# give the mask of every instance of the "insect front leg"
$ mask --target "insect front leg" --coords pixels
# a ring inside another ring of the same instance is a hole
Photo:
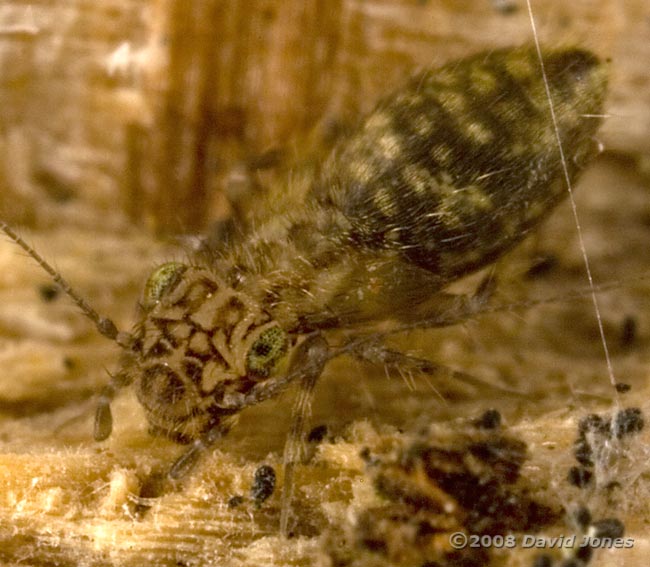
[[[300,380],[300,388],[292,409],[291,428],[285,446],[283,455],[284,469],[284,478],[280,522],[281,533],[287,535],[289,531],[289,522],[293,489],[293,473],[295,464],[300,457],[304,430],[310,413],[314,390],[316,384],[328,360],[334,356],[325,338],[319,333],[314,333],[305,339],[298,347],[293,357],[291,366],[287,375],[279,379],[260,383],[255,387],[232,407],[238,409],[261,402],[277,395],[292,382],[296,379]]]
[[[249,392],[229,405],[228,409],[239,410],[245,407],[256,404],[279,394],[293,381],[300,380],[300,388],[292,409],[291,426],[283,454],[284,474],[280,523],[281,532],[287,536],[288,531],[293,489],[293,472],[295,464],[300,457],[304,430],[309,417],[314,390],[316,384],[323,371],[325,364],[334,356],[325,338],[319,333],[314,333],[306,338],[298,347],[294,354],[289,371],[284,377],[259,383]]]
[[[306,377],[314,375],[318,378],[322,372],[325,365],[332,357],[339,356],[337,352],[332,352],[326,340],[318,331],[307,337],[295,350],[289,370],[285,375],[265,381],[261,381],[245,394],[234,394],[224,398],[219,407],[225,410],[240,411],[250,406],[255,405],[280,394],[292,383],[297,380],[303,381]]]
[[[192,469],[203,453],[207,451],[212,446],[227,433],[230,427],[222,422],[218,425],[210,429],[201,437],[193,442],[189,449],[182,454],[173,464],[168,473],[168,477],[173,480],[177,480],[183,477]]]
[[[244,409],[276,396],[295,380],[300,380],[301,387],[292,412],[292,427],[284,450],[285,470],[285,478],[283,490],[281,522],[286,534],[292,486],[293,465],[300,452],[300,444],[311,402],[314,387],[326,363],[331,357],[330,348],[323,336],[317,333],[307,337],[297,348],[287,375],[278,378],[260,382],[244,395],[234,395],[220,403],[219,407],[225,411],[236,413]],[[173,481],[183,477],[194,465],[203,453],[223,437],[229,428],[223,420],[217,426],[207,430],[204,435],[193,442],[189,449],[178,458],[170,469],[168,475]]]

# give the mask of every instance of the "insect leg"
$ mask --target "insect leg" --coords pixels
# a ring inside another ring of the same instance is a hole
[[[298,354],[303,360],[296,359],[295,364],[300,366],[303,370],[300,384],[300,388],[292,409],[291,428],[285,444],[283,457],[284,473],[284,480],[282,492],[280,522],[280,530],[283,535],[287,535],[291,509],[291,501],[293,493],[293,475],[295,463],[299,461],[302,450],[304,432],[311,413],[311,404],[313,400],[315,385],[322,372],[329,353],[329,348],[324,338],[316,334],[313,339],[307,339],[312,343]]]
[[[409,373],[415,372],[429,376],[435,376],[445,382],[462,382],[473,387],[486,388],[506,392],[510,395],[525,395],[515,390],[484,381],[470,374],[450,368],[444,365],[396,351],[390,349],[377,341],[361,341],[352,347],[350,354],[362,361],[382,366],[388,369]]]
[[[313,389],[331,355],[328,343],[320,334],[313,334],[305,339],[298,347],[288,373],[280,378],[257,384],[246,395],[234,397],[219,404],[222,409],[238,411],[276,396],[295,380],[300,378],[301,388],[292,412],[292,426],[285,449],[285,479],[283,489],[281,523],[286,533],[292,487],[293,465],[295,458],[299,453],[300,443],[312,396]],[[193,442],[189,449],[178,458],[167,475],[174,480],[182,477],[192,468],[202,453],[227,433],[228,428],[221,422],[218,426],[208,430],[202,437]]]
[[[280,523],[282,533],[287,535],[293,484],[293,473],[294,465],[300,455],[302,439],[306,422],[308,418],[315,385],[323,370],[326,363],[332,356],[328,343],[321,334],[316,333],[309,336],[298,346],[287,375],[281,378],[259,383],[249,392],[229,405],[227,409],[242,409],[275,396],[296,379],[300,379],[300,388],[292,410],[292,424],[285,446],[283,458],[284,464],[284,477]]]
[[[403,319],[407,324],[399,328],[400,332],[413,328],[437,328],[451,326],[461,323],[484,311],[496,288],[497,280],[492,271],[484,277],[471,295],[443,293],[436,294],[433,303],[411,313],[405,313]],[[413,319],[414,314],[417,315],[417,319]]]
[[[318,379],[325,365],[331,358],[337,357],[339,353],[333,353],[324,337],[319,333],[313,333],[306,338],[297,348],[290,367],[286,375],[258,383],[245,394],[235,394],[224,398],[219,407],[226,410],[240,411],[250,406],[255,405],[278,395],[286,389],[290,384],[299,379],[303,380],[307,376],[314,374]]]
[[[132,380],[128,375],[121,373],[116,375],[112,375],[109,383],[103,387],[98,400],[95,416],[94,427],[94,439],[97,441],[102,441],[106,439],[111,435],[112,429],[112,415],[110,405],[114,398],[118,390],[122,389],[130,385]]]
[[[210,429],[201,437],[193,442],[189,449],[182,454],[172,465],[168,473],[168,477],[173,480],[177,480],[185,475],[196,463],[201,455],[213,445],[228,432],[229,427],[221,423],[219,425]]]

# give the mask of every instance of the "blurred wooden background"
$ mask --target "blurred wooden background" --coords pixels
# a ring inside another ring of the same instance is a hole
[[[103,215],[119,207],[133,222],[164,233],[187,232],[201,227],[223,208],[221,189],[234,164],[273,148],[290,146],[292,141],[323,121],[346,122],[371,108],[378,96],[400,85],[417,68],[435,66],[473,51],[531,41],[531,27],[523,0],[429,1],[419,0],[347,1],[135,0],[29,2],[12,0],[0,6],[0,175],[3,215],[11,220],[32,223],[62,219],[69,201],[79,199]],[[612,61],[611,115],[604,139],[609,149],[638,152],[648,151],[650,93],[646,64],[650,57],[647,2],[537,0],[533,5],[542,42],[580,42]]]

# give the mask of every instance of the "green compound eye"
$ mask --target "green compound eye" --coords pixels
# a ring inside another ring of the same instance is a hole
[[[150,276],[145,284],[143,296],[143,307],[148,312],[156,306],[164,294],[173,290],[180,281],[182,275],[188,267],[178,262],[168,262],[155,269]]]
[[[246,363],[248,372],[255,377],[267,378],[271,372],[287,351],[288,340],[285,331],[278,326],[269,328],[262,332],[252,345],[247,354]]]

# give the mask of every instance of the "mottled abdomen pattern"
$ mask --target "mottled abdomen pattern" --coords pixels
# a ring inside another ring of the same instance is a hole
[[[313,192],[321,205],[342,211],[352,227],[348,237],[358,246],[368,249],[397,250],[407,260],[434,273],[447,282],[490,263],[526,236],[567,192],[557,141],[538,55],[533,46],[482,53],[413,78],[406,86],[381,102],[359,127],[331,155]],[[543,51],[545,68],[569,175],[572,180],[598,149],[593,137],[600,123],[606,88],[606,71],[591,52],[575,48]]]

